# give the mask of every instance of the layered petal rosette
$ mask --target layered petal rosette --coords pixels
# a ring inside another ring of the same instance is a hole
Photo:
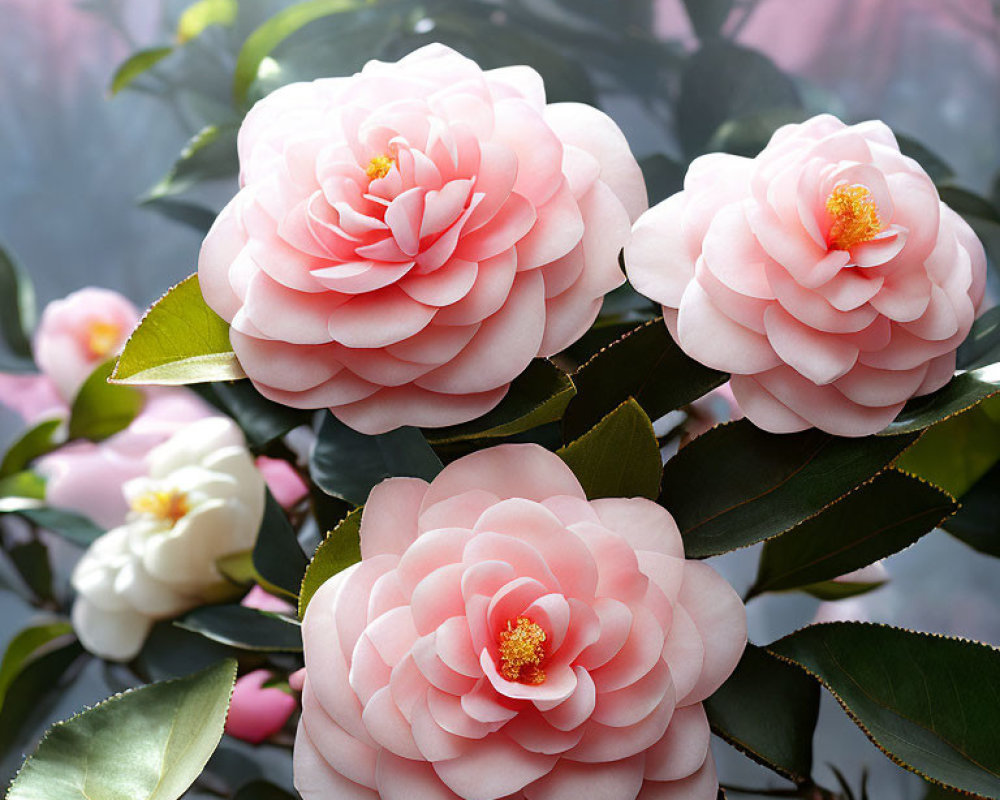
[[[83,645],[93,653],[112,660],[128,660],[137,654],[153,622],[220,598],[233,589],[215,567],[218,558],[253,548],[263,516],[265,485],[238,427],[228,418],[214,417],[191,423],[149,453],[148,475],[132,479],[122,487],[132,509],[126,523],[107,532],[92,544],[74,570],[71,582],[78,595],[72,610],[73,625]]]
[[[511,382],[534,357],[555,354],[579,338],[596,318],[604,295],[624,281],[616,259],[646,201],[642,175],[619,128],[594,108],[574,103],[546,104],[543,82],[534,70],[522,66],[486,71],[447,47],[429,44],[395,63],[371,62],[356,76],[287,85],[260,101],[246,117],[238,138],[242,188],[221,214],[204,242],[199,263],[200,284],[208,304],[231,324],[231,342],[241,364],[262,394],[280,403],[301,408],[329,407],[343,422],[367,434],[409,424],[434,427],[467,421],[497,406]]]
[[[901,154],[892,132],[880,121],[847,126],[829,115],[779,129],[755,160],[715,153],[692,162],[682,191],[642,215],[624,257],[630,281],[639,292],[662,304],[667,325],[683,351],[706,365],[732,373],[732,390],[745,415],[758,426],[776,433],[816,427],[837,435],[858,436],[875,433],[892,421],[909,398],[934,391],[948,382],[955,368],[955,350],[968,333],[984,295],[986,254],[968,224],[941,202],[933,182],[915,161]]]
[[[305,658],[301,719],[295,749],[295,783],[304,800],[335,797],[345,800],[494,800],[498,798],[620,800],[663,798],[714,800],[718,788],[702,701],[728,677],[746,646],[746,613],[734,590],[707,565],[685,559],[677,527],[666,510],[645,498],[588,500],[574,475],[557,456],[535,445],[502,445],[455,460],[431,484],[415,479],[388,479],[374,489],[362,515],[361,561],[323,584],[309,604],[303,623]]]

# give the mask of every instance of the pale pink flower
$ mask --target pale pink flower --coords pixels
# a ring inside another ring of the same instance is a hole
[[[45,419],[64,417],[68,414],[68,406],[59,393],[51,379],[47,375],[33,374],[14,374],[0,373],[0,404],[19,414],[26,424],[33,425]]]
[[[487,71],[443,45],[427,45],[395,63],[369,62],[359,75],[284,86],[257,104],[245,118],[239,137],[242,189],[217,219],[202,248],[198,272],[207,303],[232,325],[231,341],[242,366],[263,395],[283,404],[304,408],[329,407],[338,418],[359,431],[377,434],[406,424],[436,427],[467,421],[492,409],[533,357],[555,354],[579,338],[596,318],[604,295],[624,281],[616,257],[628,238],[630,223],[646,206],[643,178],[623,135],[613,121],[597,109],[574,103],[546,104],[542,78],[526,65]]]
[[[297,707],[297,700],[287,692],[277,687],[263,688],[263,684],[269,680],[270,672],[265,669],[259,669],[242,676],[235,683],[224,731],[231,736],[253,744],[259,744],[280,731]]]
[[[294,615],[296,611],[294,606],[284,600],[269,593],[258,585],[254,585],[241,601],[242,606],[268,612],[289,615]]]
[[[955,349],[968,333],[984,294],[986,254],[970,227],[940,200],[931,180],[916,162],[900,153],[892,132],[879,121],[850,126],[824,114],[803,124],[783,126],[755,160],[717,153],[694,160],[681,191],[642,215],[624,256],[630,281],[639,292],[662,304],[667,325],[676,341],[690,356],[711,367],[733,373],[731,387],[742,410],[753,423],[775,433],[816,427],[837,435],[858,436],[875,433],[891,422],[909,398],[934,391],[948,382],[955,368]]]
[[[85,288],[46,305],[34,337],[34,349],[35,361],[42,372],[50,378],[65,401],[70,402],[81,385],[97,366],[118,354],[139,319],[139,312],[128,299],[114,291],[96,288]]]
[[[305,676],[302,685],[303,710],[294,753],[296,786],[305,800],[410,800],[417,797],[461,800],[670,797],[715,800],[717,785],[703,701],[731,674],[746,644],[745,608],[731,587],[705,563],[685,560],[678,528],[663,507],[643,498],[588,500],[575,476],[557,456],[535,445],[505,445],[473,453],[450,464],[433,482],[402,478],[388,479],[373,489],[361,519],[361,562],[331,578],[315,593],[304,619]]]
[[[256,460],[257,468],[263,475],[271,493],[279,504],[284,508],[289,509],[293,507],[308,494],[308,488],[301,476],[289,463],[283,460],[259,455]]]

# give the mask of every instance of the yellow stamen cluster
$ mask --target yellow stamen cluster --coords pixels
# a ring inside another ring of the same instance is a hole
[[[545,656],[543,644],[546,640],[545,630],[526,617],[518,617],[513,625],[508,621],[506,630],[501,632],[499,637],[500,673],[506,680],[532,685],[542,684],[546,676],[540,665]]]
[[[190,509],[187,497],[184,493],[173,490],[171,491],[153,491],[142,494],[133,499],[131,506],[133,511],[152,516],[161,521],[168,522],[172,525],[188,514]]]
[[[384,178],[389,172],[394,162],[388,155],[379,155],[372,158],[366,170],[367,177],[371,180]]]
[[[92,320],[87,327],[87,345],[90,355],[95,358],[105,358],[111,356],[118,343],[122,333],[121,327],[116,323],[100,320]]]
[[[844,184],[836,187],[826,200],[826,208],[833,219],[828,238],[829,246],[834,249],[847,250],[856,245],[870,240],[883,230],[884,225],[879,216],[877,205],[870,191],[865,186]]]

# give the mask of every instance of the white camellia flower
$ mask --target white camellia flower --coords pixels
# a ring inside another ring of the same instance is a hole
[[[73,624],[83,645],[93,653],[111,660],[129,660],[137,654],[154,622],[224,596],[231,588],[216,568],[218,558],[252,548],[264,513],[265,483],[237,426],[227,418],[213,417],[192,423],[148,454],[149,475],[124,483],[123,490],[132,510],[124,524],[107,532],[93,543],[75,569],[71,581],[78,594],[72,613]]]

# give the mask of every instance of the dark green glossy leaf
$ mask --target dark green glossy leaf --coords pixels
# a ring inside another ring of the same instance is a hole
[[[954,177],[954,172],[951,166],[941,157],[914,138],[895,132],[896,139],[902,153],[916,160],[930,176],[935,183],[941,183]]]
[[[766,543],[759,564],[757,577],[749,597],[766,592],[790,590],[833,579],[873,563],[905,548],[936,527],[956,510],[957,505],[951,496],[933,485],[895,470],[887,470],[816,515],[784,534]]]
[[[466,440],[501,438],[519,433],[560,419],[565,408],[575,393],[573,381],[567,374],[546,359],[535,359],[522,374],[514,380],[506,396],[494,410],[477,419],[465,424],[436,429],[425,429],[424,434],[429,441],[436,445]]]
[[[237,666],[235,661],[227,660],[194,675],[126,691],[49,728],[34,754],[28,758],[10,789],[7,800],[110,800],[123,797],[132,800],[177,800],[198,777],[222,736]]]
[[[938,187],[941,200],[957,212],[965,216],[977,217],[1000,224],[1000,214],[990,201],[970,191],[956,186],[948,185]]]
[[[24,508],[15,513],[41,528],[58,534],[68,540],[83,547],[87,547],[105,531],[87,518],[75,512],[51,507]]]
[[[72,633],[73,629],[71,623],[64,621],[57,621],[38,625],[21,630],[9,643],[0,664],[0,710],[2,710],[9,688],[30,662],[39,657],[40,651],[54,640]]]
[[[299,616],[303,619],[307,607],[314,594],[324,582],[361,559],[360,544],[360,527],[363,508],[357,508],[352,511],[330,532],[317,549],[304,575],[299,595]]]
[[[18,738],[26,722],[44,699],[59,688],[60,680],[83,653],[81,645],[75,640],[31,660],[28,668],[20,671],[7,688],[6,698],[0,711],[0,753],[5,752]],[[56,796],[44,793],[21,795],[19,800],[49,800]],[[9,792],[5,800],[14,800],[19,796]]]
[[[215,404],[235,419],[245,434],[251,448],[260,449],[283,436],[296,427],[309,424],[313,415],[311,411],[296,409],[274,403],[261,395],[249,380],[215,383],[206,388],[219,400]]]
[[[944,489],[959,498],[1000,459],[1000,397],[991,397],[978,405],[931,427],[912,448],[902,456],[897,465],[906,471],[919,476]]]
[[[203,181],[231,177],[235,178],[239,169],[236,142],[238,127],[234,125],[211,125],[202,129],[188,142],[169,172],[147,193],[142,202],[171,197],[187,192]]]
[[[711,429],[681,449],[665,466],[659,502],[672,513],[680,528],[688,557],[701,558],[737,549],[777,536],[811,517],[887,467],[917,438],[917,433],[892,437],[840,438],[815,430],[791,434],[769,434],[743,420]]]
[[[36,305],[34,289],[31,281],[27,274],[7,251],[0,247],[0,332],[7,349],[16,357],[30,363],[32,359],[31,335],[36,321]]]
[[[238,55],[233,78],[233,98],[236,105],[241,106],[246,103],[249,88],[256,78],[261,64],[271,53],[277,45],[293,33],[308,24],[325,16],[356,10],[364,5],[363,0],[306,0],[277,13],[254,31],[245,41]]]
[[[127,342],[110,378],[116,383],[172,385],[241,379],[246,377],[230,346],[228,324],[210,309],[202,296],[196,273],[170,289],[147,312]]]
[[[775,131],[783,125],[803,122],[810,115],[802,109],[794,108],[780,108],[740,118],[727,120],[715,131],[709,144],[706,149],[711,152],[723,152],[746,157],[755,157],[768,143]]]
[[[639,162],[646,184],[648,204],[652,206],[683,189],[683,184],[686,168],[681,163],[662,154],[656,154],[643,158]]]
[[[684,0],[684,6],[695,32],[700,39],[706,39],[718,36],[734,5],[733,0]]]
[[[27,468],[31,461],[49,452],[59,444],[55,440],[55,434],[61,423],[60,419],[53,419],[39,423],[27,431],[10,447],[0,463],[0,478],[10,476]]]
[[[659,491],[661,462],[658,443],[649,418],[634,398],[629,398],[601,420],[590,430],[557,451],[558,455],[570,466],[590,499],[606,497],[644,497],[655,499]]]
[[[205,234],[209,231],[217,215],[213,210],[189,201],[180,200],[170,197],[153,197],[140,202],[143,207],[157,212],[166,218],[184,225]]]
[[[302,641],[300,625],[295,620],[236,604],[228,605],[205,606],[189,613],[174,623],[180,627],[202,635],[212,640],[238,649],[259,652],[302,652]]]
[[[957,361],[959,368],[969,370],[979,368],[1000,361],[1000,305],[988,310],[975,321],[969,334],[958,350]]]
[[[572,376],[578,391],[567,407],[563,421],[564,438],[568,440],[579,436],[629,397],[633,397],[652,420],[700,397],[729,378],[726,374],[706,368],[688,357],[674,342],[662,320],[658,318],[650,321],[628,333],[600,351],[578,369]]]
[[[141,50],[133,54],[117,68],[112,78],[110,89],[111,94],[114,95],[131,85],[135,80],[173,52],[173,48],[169,46],[162,46]]]
[[[99,442],[127,428],[142,409],[144,402],[144,395],[134,387],[112,384],[107,381],[115,365],[113,358],[96,368],[77,392],[71,407],[68,426],[70,439],[86,439]]]
[[[980,552],[1000,558],[1000,476],[1000,464],[997,464],[984,475],[963,495],[961,508],[952,518],[946,521],[943,527],[951,534]]]
[[[233,24],[236,18],[238,7],[237,0],[199,0],[186,8],[179,19],[177,27],[177,41],[184,43],[199,36],[207,28],[215,25],[222,26],[229,26]]]
[[[442,463],[418,428],[403,427],[384,434],[369,436],[353,430],[327,412],[325,416],[310,458],[310,472],[317,485],[325,492],[355,505],[364,504],[372,487],[387,477],[414,477],[431,480],[442,470]]]
[[[254,781],[241,787],[233,797],[233,800],[295,800],[293,796],[276,786],[265,781]]]
[[[253,552],[253,565],[268,591],[296,598],[308,560],[297,539],[296,534],[284,511],[272,495],[268,491],[263,521]]]
[[[836,623],[810,626],[768,646],[767,650],[800,666],[823,683],[877,747],[897,763],[927,778],[954,788],[992,798],[1000,797],[1000,729],[995,722],[1000,716],[1000,651],[984,644],[877,625],[854,623]]]
[[[52,600],[52,581],[53,575],[47,547],[41,541],[33,540],[28,542],[10,547],[7,552],[15,567],[35,596],[44,601]]]
[[[728,42],[715,40],[707,43],[691,56],[683,71],[680,96],[675,112],[679,124],[681,143],[690,158],[702,153],[713,134],[724,122],[775,109],[796,108],[800,106],[799,93],[793,81],[763,54]]]
[[[801,591],[824,601],[837,601],[862,595],[878,589],[885,585],[887,581],[862,582],[835,580],[830,580],[816,583],[801,587]]]
[[[811,774],[813,757],[812,741],[819,710],[820,686],[799,670],[777,659],[762,648],[749,644],[733,674],[719,690],[705,701],[705,709],[714,732],[755,761],[796,782],[806,781]]]

